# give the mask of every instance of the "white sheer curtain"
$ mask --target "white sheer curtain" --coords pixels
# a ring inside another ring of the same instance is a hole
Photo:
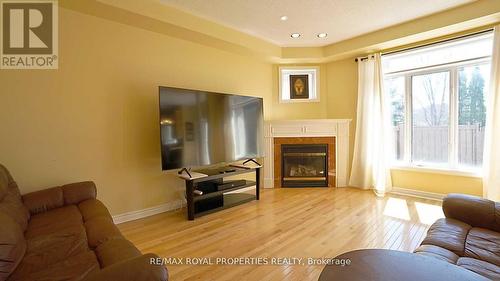
[[[489,94],[487,101],[487,120],[486,125],[483,168],[484,173],[483,180],[483,197],[496,201],[500,201],[500,25],[497,25],[494,30],[494,38],[493,51],[491,65],[491,82]]]
[[[383,97],[381,62],[380,54],[368,56],[368,59],[358,60],[358,91],[356,128],[354,152],[350,179],[349,185],[355,187],[366,189],[373,189],[377,195],[382,196],[393,187],[390,174],[390,166],[391,156],[393,152],[391,148],[391,130],[389,114],[389,105]]]

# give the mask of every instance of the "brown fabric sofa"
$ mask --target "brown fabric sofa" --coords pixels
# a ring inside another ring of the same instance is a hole
[[[96,188],[93,182],[80,182],[38,191],[21,196],[18,187],[5,167],[0,164],[0,280],[104,280],[168,280],[165,267],[150,264],[150,259],[158,257],[152,254],[142,255],[134,245],[123,237],[115,225],[107,209],[96,197]]]
[[[500,280],[500,203],[496,203],[490,200],[484,199],[478,197],[459,194],[450,194],[444,198],[442,207],[446,218],[437,220],[430,228],[426,237],[421,244],[415,251],[416,253],[434,257],[455,264],[493,280]]]

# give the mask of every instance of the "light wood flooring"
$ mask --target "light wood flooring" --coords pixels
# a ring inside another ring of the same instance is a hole
[[[162,257],[191,258],[210,258],[214,262],[217,257],[306,258],[334,257],[349,250],[365,248],[385,248],[406,251],[413,251],[425,236],[427,229],[434,220],[443,216],[439,202],[435,201],[394,195],[378,198],[370,191],[365,191],[349,188],[282,188],[262,191],[260,201],[255,201],[190,221],[186,220],[185,208],[118,225],[120,229],[143,253],[152,252]],[[306,265],[167,265],[171,280],[316,280],[324,266],[320,265]]]

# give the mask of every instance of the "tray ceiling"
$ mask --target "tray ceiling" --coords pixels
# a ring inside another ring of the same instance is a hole
[[[306,0],[175,0],[160,0],[164,4],[260,38],[283,47],[298,47],[321,46],[337,42],[418,18],[432,14],[475,1],[476,0]],[[328,33],[327,38],[318,38],[318,33]],[[300,38],[292,38],[291,33],[300,33]],[[285,15],[288,19],[284,21],[279,18]]]

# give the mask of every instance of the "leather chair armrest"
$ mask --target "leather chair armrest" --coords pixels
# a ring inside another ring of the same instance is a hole
[[[40,213],[45,212],[51,209],[62,207],[64,203],[63,193],[61,187],[55,187],[38,191],[37,191],[22,195],[22,199],[25,206],[29,211],[31,215]]]
[[[22,199],[25,206],[29,211],[31,215],[36,214],[64,206],[64,205],[77,204],[88,199],[92,199],[96,198],[96,185],[92,182],[88,181],[86,182],[82,182],[69,184],[58,187],[55,187],[29,193],[23,195]]]
[[[442,205],[444,213],[446,217],[458,220],[466,223],[474,227],[480,227],[495,230],[497,227],[495,209],[495,202],[490,200],[474,196],[462,194],[449,194],[443,199],[443,203]]]
[[[67,205],[74,204],[78,204],[83,201],[90,199],[95,199],[97,194],[96,186],[94,182],[90,181],[81,182],[68,184],[62,186],[64,200],[64,204]]]
[[[153,263],[158,257],[156,254],[146,254],[144,255],[132,258],[113,264],[104,268],[99,271],[92,273],[83,280],[86,281],[100,281],[117,280],[140,281],[168,281],[168,273],[164,265],[157,265]]]

